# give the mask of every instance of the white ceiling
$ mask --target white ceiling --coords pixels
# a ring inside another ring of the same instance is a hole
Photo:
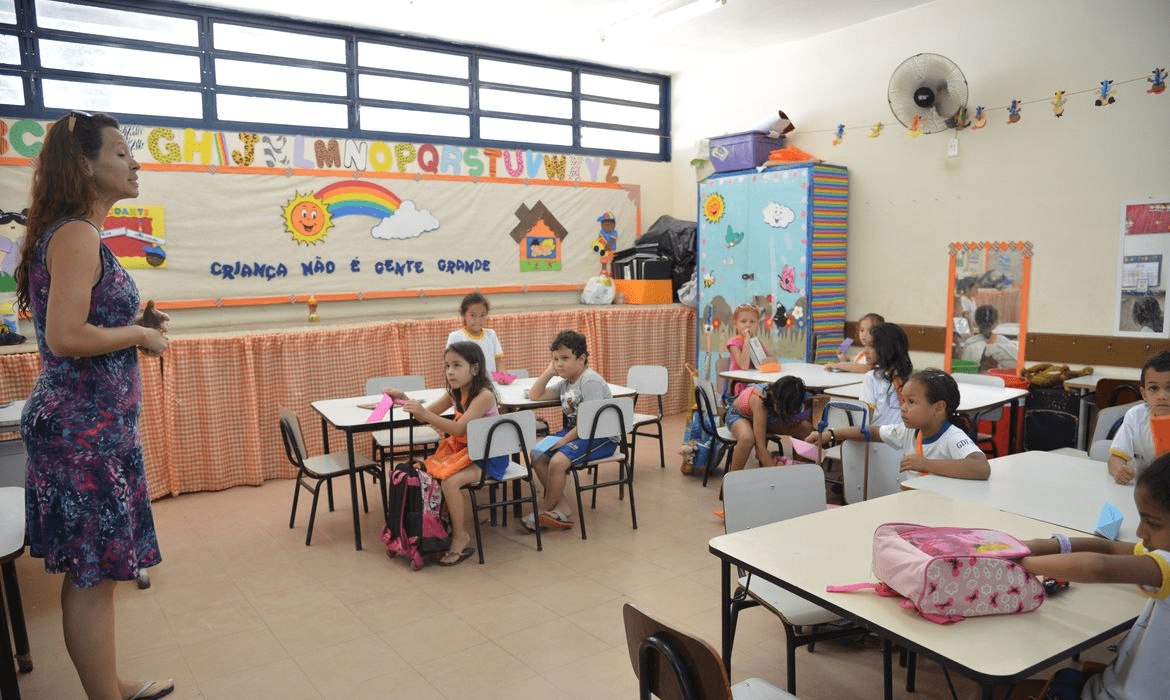
[[[661,17],[674,9],[690,4],[694,0],[330,0],[183,0],[188,4],[219,7],[426,37],[673,75],[712,56],[724,56],[762,46],[796,41],[924,4],[932,0],[728,0],[720,8],[677,23]],[[613,25],[633,17],[623,28]]]

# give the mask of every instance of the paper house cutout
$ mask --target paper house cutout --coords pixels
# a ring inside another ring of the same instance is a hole
[[[1105,503],[1102,508],[1101,513],[1094,529],[1095,533],[1113,540],[1118,540],[1120,529],[1124,517],[1120,510],[1114,505],[1110,503]]]
[[[569,234],[541,201],[537,201],[531,208],[523,204],[514,212],[520,222],[512,231],[510,235],[519,245],[519,257],[521,271],[561,271],[561,242]]]

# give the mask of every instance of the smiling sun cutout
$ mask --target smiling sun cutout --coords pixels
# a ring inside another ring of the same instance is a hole
[[[308,245],[314,245],[321,242],[332,225],[331,216],[329,212],[312,193],[303,196],[298,192],[285,206],[283,210],[283,216],[287,230],[296,242]]]

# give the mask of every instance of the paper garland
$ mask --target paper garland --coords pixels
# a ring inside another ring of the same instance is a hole
[[[1018,124],[1022,119],[1022,112],[1025,105],[1039,103],[1051,103],[1055,118],[1064,116],[1071,96],[1093,93],[1093,106],[1107,107],[1116,103],[1118,87],[1137,82],[1148,82],[1147,94],[1160,95],[1166,91],[1167,69],[1155,67],[1148,77],[1144,76],[1121,81],[1103,80],[1097,87],[1071,92],[1064,90],[1055,90],[1053,97],[1026,100],[1012,99],[1007,106],[990,108],[980,105],[975,107],[974,119],[969,119],[965,107],[951,120],[956,131],[969,128],[973,131],[987,126],[988,111],[1003,110],[1008,114],[1006,125]],[[854,129],[869,129],[868,138],[878,138],[882,133],[885,125],[880,120],[871,126],[848,127],[840,122],[834,129],[808,130],[801,133],[833,133],[832,146],[840,145],[844,140],[846,131]],[[905,132],[912,138],[923,134],[920,118],[915,117]]]

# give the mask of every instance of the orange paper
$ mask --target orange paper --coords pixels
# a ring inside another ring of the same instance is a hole
[[[758,371],[766,373],[779,372],[781,371],[781,365],[778,363],[766,363],[758,366]]]
[[[1170,415],[1165,416],[1152,416],[1150,420],[1153,437],[1155,455],[1160,456],[1170,451]]]

